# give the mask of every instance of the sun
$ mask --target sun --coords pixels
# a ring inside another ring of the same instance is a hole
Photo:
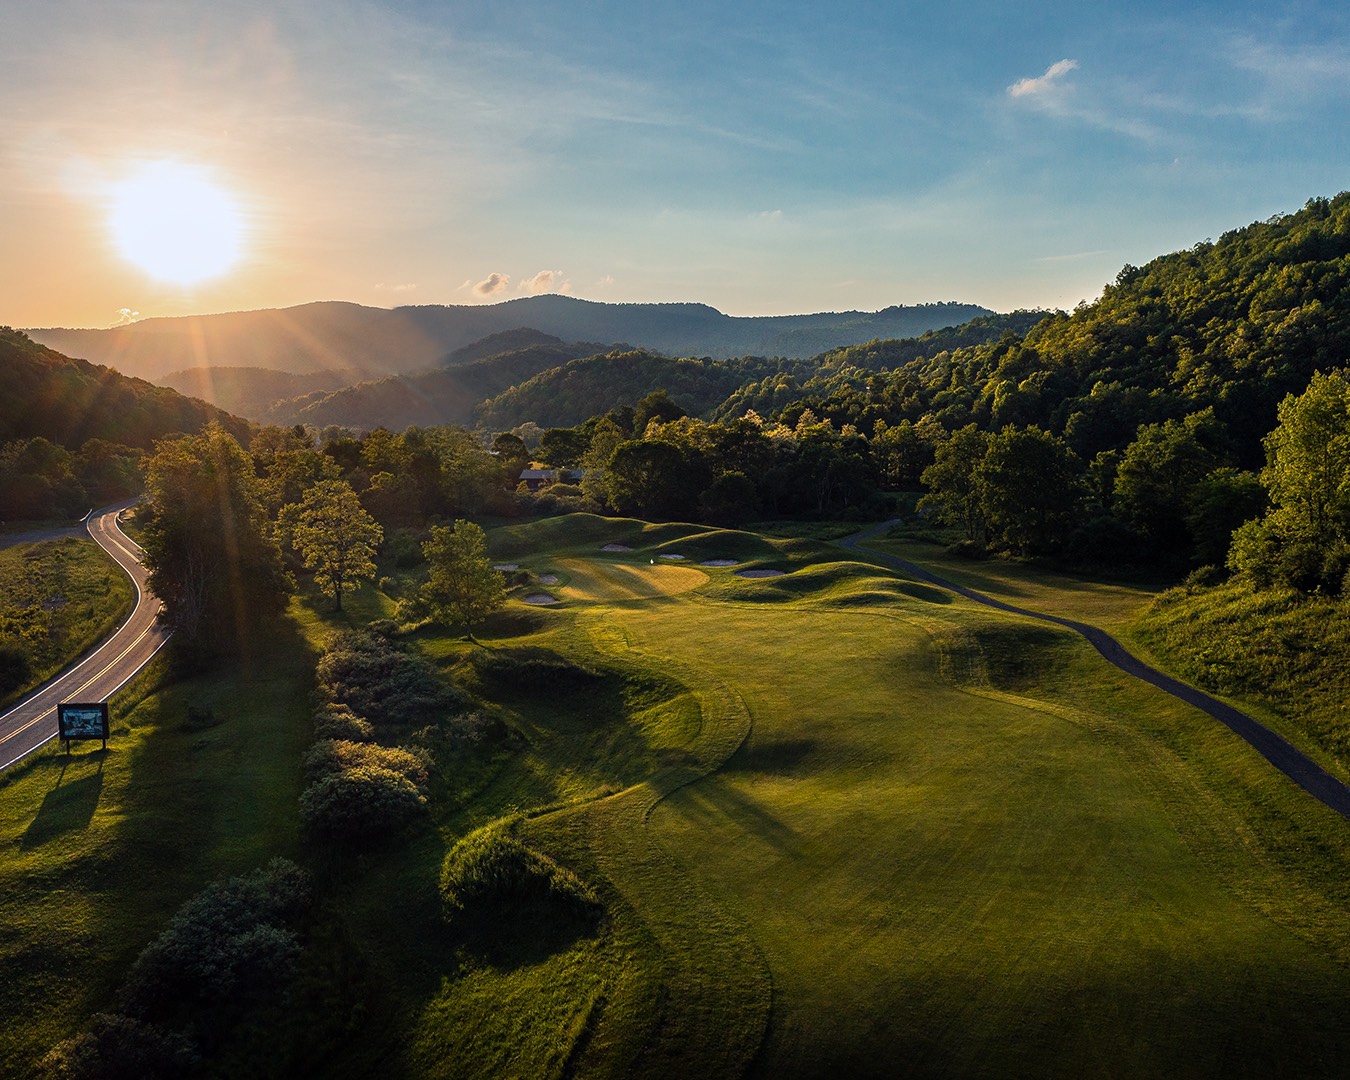
[[[112,186],[108,222],[115,245],[123,257],[156,279],[186,286],[224,274],[238,262],[242,254],[246,219],[235,197],[213,180],[210,170],[200,166],[168,161],[147,163]]]

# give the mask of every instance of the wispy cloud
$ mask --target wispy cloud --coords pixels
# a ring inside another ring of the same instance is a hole
[[[417,283],[397,283],[391,284],[380,282],[375,284],[374,288],[378,291],[384,291],[400,293],[413,291],[418,288]]]
[[[1065,85],[1062,81],[1066,75],[1080,66],[1077,60],[1065,58],[1054,63],[1040,76],[1023,78],[1007,87],[1007,94],[1013,98],[1042,99],[1049,95],[1059,93]]]
[[[137,321],[140,317],[140,312],[129,308],[124,307],[117,311],[118,318],[111,326],[123,326]]]
[[[555,292],[566,292],[570,290],[570,282],[564,279],[563,272],[559,270],[541,270],[532,277],[521,281],[519,285],[520,291],[535,294]]]
[[[494,272],[472,286],[472,291],[476,296],[487,297],[500,293],[508,288],[511,280],[509,275]]]

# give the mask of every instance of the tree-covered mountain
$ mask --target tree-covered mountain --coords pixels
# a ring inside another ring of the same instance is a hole
[[[635,346],[678,355],[725,357],[746,354],[809,356],[825,348],[883,338],[916,336],[930,329],[960,324],[990,311],[972,304],[946,303],[890,307],[877,312],[845,312],[763,317],[731,317],[703,304],[608,304],[553,294],[523,297],[491,305],[434,305],[385,309],[338,302],[313,303],[286,309],[146,320],[107,330],[31,329],[34,339],[69,354],[81,356],[148,379],[191,367],[258,367],[301,373],[330,370],[404,374],[432,368],[460,349],[491,335],[526,326],[568,341],[630,342]]]
[[[213,418],[238,438],[247,440],[249,425],[235,416],[166,387],[157,386],[98,365],[71,358],[39,344],[20,331],[0,327],[0,442],[40,437],[74,450],[91,438],[148,450],[155,440],[173,432],[196,432]]]
[[[1275,426],[1277,404],[1288,394],[1302,391],[1315,371],[1328,369],[1350,358],[1350,192],[1333,199],[1312,199],[1303,210],[1227,232],[1218,240],[1154,259],[1142,268],[1127,265],[1096,302],[1040,320],[1023,335],[1009,332],[995,342],[931,354],[864,383],[846,376],[790,403],[781,413],[790,422],[806,407],[818,416],[871,431],[878,419],[890,424],[931,414],[949,431],[971,422],[988,429],[1034,424],[1063,436],[1074,450],[1085,457],[1132,443],[1140,425],[1175,420],[1211,407],[1226,443],[1247,468],[1261,462],[1260,438]]]

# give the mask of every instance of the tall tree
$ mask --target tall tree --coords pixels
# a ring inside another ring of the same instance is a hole
[[[337,610],[341,610],[344,590],[356,588],[361,580],[373,578],[376,568],[373,556],[383,537],[383,529],[363,507],[356,493],[344,479],[327,479],[311,486],[300,502],[287,505],[282,509],[279,523],[283,532],[301,555],[305,566],[315,570],[315,580],[324,595],[335,597]]]
[[[967,540],[983,544],[986,537],[986,522],[975,471],[986,451],[988,436],[972,423],[954,432],[936,447],[934,464],[923,471],[922,481],[930,491],[918,503],[920,510],[931,511],[939,522],[962,525]]]
[[[492,568],[486,554],[485,536],[481,527],[469,521],[457,520],[451,528],[439,526],[431,528],[431,538],[421,546],[429,564],[429,579],[421,592],[437,619],[448,624],[461,623],[471,637],[474,628],[490,613],[500,608],[505,603],[505,582],[502,574]]]
[[[261,503],[252,459],[223,427],[213,422],[199,434],[158,443],[146,466],[147,514],[143,541],[151,588],[165,605],[162,618],[181,635],[188,649],[199,655],[243,649],[248,643],[251,626],[258,617],[281,611],[291,586]]]
[[[973,473],[991,535],[1017,555],[1053,551],[1064,544],[1073,526],[1080,495],[1081,462],[1060,438],[1033,426],[1021,430],[1010,426],[989,436],[986,452]]]

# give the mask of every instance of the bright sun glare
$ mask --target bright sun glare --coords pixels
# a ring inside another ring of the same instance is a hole
[[[244,215],[235,199],[211,179],[209,169],[165,160],[144,165],[113,186],[108,222],[117,248],[124,257],[158,280],[187,285],[219,275],[229,270],[241,256],[245,227]]]

